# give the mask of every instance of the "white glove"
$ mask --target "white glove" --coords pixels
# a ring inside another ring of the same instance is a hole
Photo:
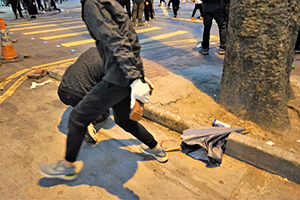
[[[143,83],[140,79],[136,79],[130,86],[131,86],[131,99],[130,108],[132,109],[134,107],[136,99],[143,103],[145,103],[149,102],[150,92],[150,88],[148,84],[147,83]]]

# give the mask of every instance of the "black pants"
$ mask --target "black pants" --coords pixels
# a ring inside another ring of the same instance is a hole
[[[126,6],[126,10],[128,13],[129,19],[131,19],[131,11],[130,8],[131,10],[130,6],[131,7],[130,3],[131,5],[130,0],[118,0],[118,1],[123,8]]]
[[[18,10],[19,16],[23,18],[21,7],[19,0],[12,0],[10,1],[11,3],[12,9],[14,13],[14,14],[16,17],[17,19],[18,15],[17,12]]]
[[[60,84],[58,91],[58,95],[60,99],[65,105],[69,105],[73,107],[74,108],[83,98],[85,96],[77,92],[69,92],[62,89]],[[91,123],[95,125],[96,124],[103,121],[108,118],[109,114],[109,110],[106,110],[106,112],[98,116],[98,117]]]
[[[177,11],[178,13],[180,1],[178,0],[172,0],[172,4],[173,12],[174,16],[177,16]]]
[[[68,131],[66,154],[65,159],[70,162],[74,162],[76,159],[78,154],[85,135],[86,130],[88,125],[101,114],[110,108],[112,108],[116,124],[118,125],[126,131],[130,133],[142,142],[151,148],[153,148],[157,145],[157,141],[153,137],[141,124],[135,121],[129,119],[130,111],[130,100],[131,88],[118,86],[105,81],[101,81],[93,87],[91,91],[78,103],[70,113],[68,126],[69,132]]]
[[[144,11],[145,21],[149,21],[150,10],[151,4],[152,3],[150,3],[146,1],[144,3]],[[146,4],[148,3],[148,5]]]
[[[210,32],[212,24],[214,18],[218,26],[219,31],[220,43],[220,48],[225,48],[226,34],[226,23],[224,23],[224,13],[221,9],[214,12],[206,12],[204,9],[203,14],[204,28],[203,37],[202,48],[205,48],[203,49],[209,48]]]
[[[199,9],[200,15],[201,16],[203,17],[202,10],[202,6],[203,8],[202,4],[195,4],[195,6],[192,13],[192,17],[194,17],[195,14],[198,9]]]
[[[297,39],[295,47],[295,50],[300,50],[300,30],[299,30]]]

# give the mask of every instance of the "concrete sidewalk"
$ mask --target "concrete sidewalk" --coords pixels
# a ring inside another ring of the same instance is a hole
[[[171,102],[179,98],[187,98],[187,103],[190,93],[194,90],[198,90],[192,82],[181,76],[171,72],[166,67],[148,60],[144,60],[144,64],[146,69],[146,74],[151,77],[151,81],[155,84],[155,91],[150,99],[150,103],[145,105],[144,117],[173,130],[180,133],[189,128],[201,126],[204,125],[191,119],[171,112],[164,108],[162,105],[167,102]],[[269,172],[274,173],[300,184],[300,155],[279,148],[254,139],[245,135],[232,132],[229,137],[225,154],[265,170]],[[67,66],[61,66],[51,70],[49,75],[53,78],[60,80]],[[221,69],[213,71],[214,75],[222,73]],[[180,62],[175,62],[177,67],[180,67]],[[295,77],[294,81],[298,81],[300,77]],[[193,106],[193,104],[191,103],[185,106]],[[200,73],[205,73],[203,69]],[[184,64],[189,63],[183,61]],[[213,73],[208,71],[207,73]]]

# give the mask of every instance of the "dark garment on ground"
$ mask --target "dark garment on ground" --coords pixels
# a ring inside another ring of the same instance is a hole
[[[209,48],[210,32],[212,24],[214,18],[218,26],[219,31],[220,43],[220,48],[224,48],[225,50],[226,34],[226,23],[224,23],[225,11],[225,5],[223,1],[222,0],[218,0],[210,4],[209,2],[203,1],[203,20],[204,26],[203,37],[202,48],[205,49]]]

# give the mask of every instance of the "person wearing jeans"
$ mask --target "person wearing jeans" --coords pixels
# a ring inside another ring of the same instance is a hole
[[[134,27],[135,25],[137,17],[138,18],[138,22],[137,26],[142,26],[144,25],[142,21],[144,8],[144,0],[133,0],[134,5],[133,3],[132,16],[132,23]]]
[[[160,146],[151,133],[146,130],[139,122],[131,120],[129,115],[137,100],[147,104],[149,100],[151,82],[144,76],[144,69],[140,55],[140,46],[137,35],[126,12],[120,4],[114,0],[82,0],[83,18],[91,35],[96,40],[96,46],[100,56],[100,65],[102,65],[105,73],[101,81],[96,84],[72,110],[69,117],[67,140],[65,158],[57,163],[51,164],[43,163],[39,165],[39,172],[44,176],[51,178],[59,178],[65,180],[74,180],[77,176],[74,165],[80,150],[88,125],[100,115],[110,108],[112,108],[116,124],[126,131],[130,133],[143,143],[140,147],[140,151],[145,154],[153,157],[160,162],[166,162],[168,157],[164,149]]]

